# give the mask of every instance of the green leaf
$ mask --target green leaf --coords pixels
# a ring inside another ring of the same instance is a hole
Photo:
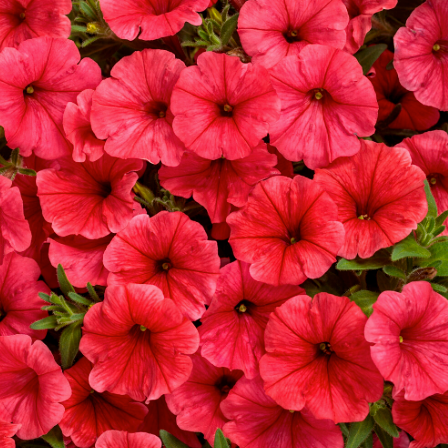
[[[70,299],[74,301],[75,302],[88,306],[92,305],[92,302],[84,297],[76,293],[70,292],[68,295]]]
[[[74,288],[73,287],[69,281],[63,268],[61,264],[58,264],[57,271],[57,275],[58,281],[60,288],[65,296],[67,296],[71,292],[75,292]]]
[[[377,301],[378,297],[378,293],[366,290],[361,290],[349,295],[349,299],[357,304],[361,309],[368,318],[373,312],[372,305]]]
[[[398,243],[393,247],[391,257],[392,261],[396,261],[404,258],[411,257],[424,258],[428,258],[432,255],[429,250],[423,247],[417,242],[412,234],[406,238]]]
[[[163,443],[166,448],[188,448],[188,446],[166,431],[164,430],[160,430],[160,438],[162,439]]]
[[[54,428],[50,430],[47,434],[42,436],[41,438],[49,444],[50,444],[52,448],[65,448],[65,445],[63,441],[63,436],[61,430],[59,426],[55,426]]]
[[[377,425],[378,425],[390,435],[395,438],[399,437],[399,432],[393,421],[390,409],[385,407],[377,410],[373,417]]]
[[[448,290],[445,286],[435,283],[431,283],[433,290],[439,293],[444,293],[448,292]]]
[[[393,448],[393,439],[391,435],[390,435],[380,427],[379,426],[375,426],[374,432],[375,432],[383,447],[384,448]]]
[[[90,19],[91,21],[95,21],[96,19],[96,15],[94,10],[85,2],[80,2],[79,5],[81,12],[82,10],[83,15]]]
[[[40,330],[51,329],[55,328],[58,324],[56,316],[50,316],[45,318],[44,318],[35,322],[30,325],[30,328],[34,330]]]
[[[394,69],[393,58],[386,66],[386,70],[390,70],[389,71]]]
[[[344,437],[348,437],[349,433],[349,431],[347,425],[344,423],[340,423],[338,424],[344,436]]]
[[[387,251],[379,251],[368,259],[357,258],[353,260],[340,259],[336,266],[337,270],[351,270],[356,271],[369,270],[373,270],[380,269],[387,265],[391,264],[389,255]]]
[[[39,292],[38,295],[41,299],[49,303],[52,303],[49,295],[45,293],[41,292]]]
[[[425,191],[428,204],[428,211],[427,216],[430,217],[437,218],[438,214],[437,207],[434,197],[431,191],[431,189],[427,180],[425,178],[424,182],[425,186]]]
[[[223,434],[222,430],[220,429],[219,428],[216,432],[214,442],[214,448],[230,448],[230,446]]]
[[[227,19],[227,20],[222,26],[220,35],[222,44],[225,45],[229,42],[233,34],[236,29],[238,22],[238,18],[239,14],[238,13]]]
[[[78,32],[85,33],[87,30],[88,29],[84,26],[76,25],[72,25],[71,29],[73,33],[74,32]]]
[[[90,296],[94,302],[99,302],[100,300],[100,299],[91,283],[89,281],[87,284],[87,289]]]
[[[417,264],[422,267],[428,267],[432,266],[436,267],[437,271],[437,276],[444,277],[448,277],[448,242],[443,242],[434,244],[428,248],[430,254],[429,258],[422,259],[417,261]],[[436,265],[437,262],[439,262],[437,266]]]
[[[406,280],[406,275],[402,270],[397,267],[393,265],[383,266],[383,271],[388,275],[394,277],[400,278],[401,279]]]
[[[448,210],[441,214],[435,219],[435,223],[436,227],[441,226],[443,225],[445,221],[448,217]]]
[[[350,426],[350,431],[348,439],[346,444],[346,448],[356,448],[360,446],[364,442],[371,432],[374,426],[374,420],[369,414],[364,421],[352,423]]]
[[[37,175],[36,171],[32,170],[33,169],[23,168],[19,168],[18,171],[19,174],[24,175],[35,177]]]
[[[59,348],[61,356],[61,361],[63,369],[67,369],[71,367],[76,356],[79,350],[79,345],[81,337],[81,327],[82,321],[70,325],[63,330],[60,337],[59,342]]]
[[[376,45],[370,46],[354,55],[362,67],[365,76],[369,71],[375,62],[387,48],[387,44],[380,44]]]
[[[374,434],[370,433],[365,441],[363,445],[364,447],[365,448],[373,448],[373,435]]]

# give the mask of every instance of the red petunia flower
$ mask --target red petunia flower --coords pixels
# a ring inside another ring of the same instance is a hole
[[[299,284],[310,278],[317,278],[323,275],[335,261],[335,257],[344,240],[343,225],[337,221],[337,207],[328,195],[313,181],[299,175],[293,179],[277,176],[258,183],[249,196],[248,202],[242,210],[231,214],[226,220],[231,228],[230,243],[237,259],[251,264],[250,273],[255,280],[275,285]]]
[[[56,39],[41,37],[22,42],[17,49],[5,48],[0,54],[0,125],[4,127],[8,145],[13,148],[20,148],[21,156],[30,156],[33,150],[38,157],[52,160],[71,154],[71,145],[66,139],[62,124],[64,111],[67,104],[75,101],[78,94],[85,89],[96,87],[101,80],[101,72],[99,67],[92,59],[84,58],[80,62],[80,54],[74,42],[66,39]]]
[[[409,446],[409,448],[432,448],[439,444],[448,442],[448,427],[446,423],[448,420],[448,392],[442,395],[438,394],[429,397],[422,401],[408,401],[404,399],[403,392],[395,396],[395,401],[392,408],[392,414],[394,423],[402,429],[411,435],[414,439]]]
[[[104,15],[104,18],[114,33],[122,39],[131,40],[138,38],[142,40],[153,40],[174,35],[180,31],[186,22],[199,27],[202,23],[201,17],[197,12],[204,11],[208,6],[210,0],[126,0],[118,3],[114,0],[100,0],[101,9]]]
[[[383,391],[383,381],[370,356],[370,347],[364,337],[364,328],[367,318],[356,304],[345,297],[339,297],[325,293],[319,293],[312,299],[306,296],[299,296],[292,298],[272,313],[266,328],[265,341],[267,354],[262,357],[260,363],[261,376],[265,382],[265,391],[284,409],[300,410],[305,406],[317,419],[332,419],[335,423],[361,421],[369,414],[369,402],[374,402],[380,399]]]
[[[272,82],[282,102],[282,111],[280,119],[270,127],[271,142],[288,160],[297,161],[303,160],[308,167],[312,169],[326,166],[338,157],[355,155],[361,148],[359,137],[371,136],[375,131],[378,108],[374,88],[367,78],[363,76],[361,67],[355,58],[345,52],[321,45],[307,45],[299,55],[286,58],[270,71]]]
[[[394,59],[394,66],[397,71],[401,84],[407,89],[414,92],[416,99],[425,105],[448,111],[448,83],[446,75],[448,68],[448,3],[444,0],[428,0],[414,10],[406,22],[406,26],[399,29],[394,37],[395,54]]]
[[[327,168],[316,171],[315,180],[331,197],[337,204],[339,212],[339,219],[344,225],[346,237],[345,242],[339,252],[340,256],[350,259],[355,258],[357,254],[362,258],[369,258],[379,249],[391,246],[408,235],[427,214],[427,204],[423,181],[425,176],[421,169],[412,165],[409,153],[402,148],[390,148],[384,145],[362,140],[362,150],[354,156],[337,160]]]
[[[111,233],[116,233],[123,229],[132,218],[134,205],[132,189],[138,178],[136,171],[140,170],[143,164],[142,160],[132,159],[125,161],[105,155],[100,159],[94,162],[86,161],[82,163],[78,163],[69,158],[59,160],[61,170],[49,169],[41,171],[37,174],[38,195],[41,205],[44,218],[51,223],[54,230],[59,236],[80,235],[90,239],[100,239]]]
[[[164,298],[162,293],[156,286],[128,284],[127,286],[110,286],[106,289],[104,301],[95,305],[89,310],[84,319],[83,335],[80,345],[80,351],[95,365],[89,377],[89,383],[97,393],[106,391],[121,395],[128,395],[136,401],[155,400],[165,393],[170,393],[188,379],[192,368],[192,362],[189,356],[197,350],[199,343],[199,336],[195,326],[181,314],[172,300]]]
[[[64,408],[60,403],[70,397],[71,389],[60,368],[56,363],[52,354],[46,345],[40,341],[36,341],[32,344],[31,337],[24,335],[13,335],[15,336],[0,337],[0,351],[2,355],[0,359],[0,419],[23,425],[17,432],[19,439],[28,440],[37,438],[45,434],[60,422],[64,412]]]
[[[16,446],[15,442],[12,438],[16,433],[20,429],[21,425],[14,424],[4,421],[0,421],[0,443],[3,448],[15,448]]]
[[[271,68],[288,56],[298,55],[305,46],[311,44],[322,44],[343,50],[346,40],[345,29],[348,25],[349,17],[346,9],[340,0],[317,0],[310,2],[306,0],[289,0],[281,1],[259,0],[250,0],[245,3],[241,9],[238,24],[238,32],[244,49],[247,54],[253,57],[252,62],[261,64],[267,68]]]
[[[379,106],[379,114],[378,119],[379,123],[388,119],[397,105],[401,105],[401,110],[398,115],[387,127],[391,129],[407,129],[421,131],[427,130],[438,122],[440,115],[439,111],[432,107],[425,106],[415,99],[415,95],[404,88],[399,82],[396,70],[387,68],[388,64],[393,60],[394,54],[388,50],[385,50],[373,65],[376,75],[370,78],[375,90]]]
[[[190,220],[187,215],[179,212],[161,212],[151,218],[146,215],[137,216],[132,219],[126,228],[115,236],[104,254],[104,265],[110,272],[107,284],[112,285],[133,283],[154,285],[160,288],[166,297],[171,298],[181,312],[192,320],[200,319],[205,310],[204,305],[209,303],[215,291],[217,279],[219,275],[220,260],[218,256],[216,241],[207,241],[207,236],[202,226]]]
[[[434,291],[428,282],[421,281],[406,284],[401,293],[390,291],[383,292],[373,306],[374,311],[367,323],[365,329],[365,336],[368,341],[374,344],[371,348],[372,359],[386,381],[394,383],[394,394],[404,391],[405,400],[419,401],[437,393],[445,393],[448,389],[448,378],[444,371],[448,361],[448,301],[442,296]]]
[[[114,429],[132,432],[136,432],[148,411],[144,404],[135,402],[125,395],[117,395],[106,392],[101,394],[93,390],[89,384],[88,378],[93,366],[84,356],[71,368],[65,371],[64,374],[70,384],[72,391],[72,396],[66,401],[62,403],[65,408],[64,416],[59,424],[64,435],[70,438],[78,448],[90,448],[96,441],[98,437],[106,431]]]
[[[185,153],[179,166],[172,168],[162,166],[159,172],[159,178],[161,185],[175,195],[187,198],[193,196],[196,202],[204,206],[208,212],[212,223],[220,223],[225,221],[231,209],[231,205],[241,207],[246,203],[249,192],[259,181],[280,173],[275,167],[277,160],[276,156],[269,153],[266,148],[266,144],[261,142],[250,155],[242,159],[228,160],[222,158],[212,161],[198,156],[192,153]]]
[[[3,0],[0,5],[0,51],[6,47],[18,47],[20,43],[26,40],[42,36],[47,36],[57,38],[68,38],[71,31],[70,19],[65,16],[72,10],[72,4],[70,0],[56,0],[49,2],[46,0]]]
[[[95,445],[95,448],[161,448],[162,444],[160,439],[154,435],[145,433],[133,433],[133,434],[123,431],[109,430],[102,434],[98,439]]]
[[[166,396],[167,403],[170,410],[177,415],[177,423],[180,428],[188,431],[201,432],[204,434],[204,438],[212,445],[215,436],[216,430],[222,427],[227,420],[224,416],[220,407],[221,404],[237,381],[242,376],[242,372],[238,371],[231,371],[227,369],[214,367],[204,358],[197,354],[192,356],[193,364],[193,369],[188,381],[178,388],[174,390],[171,394]]]
[[[268,447],[297,448],[325,448],[329,447],[336,448],[344,448],[344,441],[340,430],[331,420],[318,420],[307,410],[303,408],[300,412],[285,410],[264,392],[262,380],[259,376],[252,380],[243,377],[239,380],[221,405],[223,413],[230,421],[224,425],[224,433],[241,448],[264,448]]]
[[[200,156],[209,159],[217,159],[222,156],[229,160],[239,159],[249,156],[253,150],[268,133],[270,127],[279,117],[280,101],[271,84],[267,70],[261,66],[242,63],[239,58],[212,52],[207,52],[200,55],[197,61],[198,65],[189,67],[182,72],[174,89],[171,101],[171,109],[174,115],[173,128],[175,133],[184,143],[186,147]]]
[[[201,319],[202,325],[198,328],[201,339],[201,355],[215,366],[242,370],[247,378],[254,378],[259,372],[258,361],[265,352],[264,345],[264,332],[271,312],[290,298],[300,294],[304,294],[304,290],[297,286],[281,286],[275,287],[256,281],[250,276],[248,264],[238,261],[223,266],[217,285],[217,290],[209,308]]]
[[[93,130],[98,138],[107,139],[104,150],[110,155],[121,158],[142,158],[156,165],[161,160],[165,165],[174,166],[179,164],[185,148],[183,144],[174,133],[172,127],[173,117],[170,104],[172,90],[185,66],[183,62],[177,59],[168,51],[144,49],[120,60],[111,70],[111,78],[105,79],[97,89],[93,97],[91,120]],[[120,10],[124,6],[120,3]]]

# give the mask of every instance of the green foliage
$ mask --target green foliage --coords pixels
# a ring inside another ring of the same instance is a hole
[[[167,448],[188,448],[188,446],[166,431],[164,430],[160,430],[160,437],[162,441],[164,446]]]
[[[393,247],[391,257],[392,261],[395,261],[410,257],[429,258],[431,254],[427,249],[419,244],[415,239],[412,233],[406,238],[397,244]]]
[[[363,70],[365,76],[369,71],[375,62],[387,48],[387,44],[378,44],[374,45],[368,47],[361,51],[360,51],[354,55],[357,59],[361,66]]]
[[[25,175],[35,177],[36,173],[34,170],[23,167],[23,158],[19,154],[19,149],[14,149],[11,154],[9,160],[5,160],[0,154],[0,175],[7,176],[13,181],[18,173],[20,175]]]
[[[216,432],[214,442],[214,448],[230,448],[230,444],[224,436],[222,431],[223,430],[219,429]]]
[[[364,421],[360,422],[356,422],[351,424],[349,434],[346,445],[346,448],[356,448],[360,446],[367,438],[373,429],[375,423],[373,418],[369,414]]]
[[[81,330],[82,320],[80,320],[68,326],[62,331],[59,341],[59,348],[61,357],[61,361],[63,369],[66,369],[72,366],[75,358],[79,350],[79,345],[81,338]]]
[[[371,257],[372,258],[364,259],[358,257],[353,260],[347,260],[343,258],[340,259],[336,266],[337,270],[349,270],[356,271],[371,270],[380,269],[386,265],[391,264],[390,256],[388,252],[384,250],[380,250]]]
[[[63,436],[61,430],[59,426],[55,426],[54,428],[50,430],[47,434],[42,436],[42,439],[46,441],[52,448],[65,448],[65,445],[63,441]]]
[[[368,290],[361,290],[349,295],[349,299],[357,304],[368,318],[373,313],[373,309],[372,305],[376,302],[379,294]]]

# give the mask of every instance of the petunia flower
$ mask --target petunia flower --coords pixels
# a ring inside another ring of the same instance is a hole
[[[140,432],[138,433],[130,433],[123,431],[109,430],[102,434],[98,439],[95,445],[95,448],[162,448],[162,443],[160,439],[154,435]]]
[[[32,345],[32,340],[28,335],[0,336],[0,351],[2,355],[0,359],[0,419],[22,425],[17,432],[17,436],[23,440],[31,440],[46,434],[56,425],[60,422],[64,412],[64,408],[61,403],[69,398],[71,394],[70,386],[49,349],[42,341],[35,341]]]
[[[6,421],[0,421],[0,443],[3,448],[15,448],[16,446],[15,442],[12,438],[16,433],[20,429],[21,425],[13,424]]]
[[[379,249],[391,246],[405,238],[427,214],[427,204],[423,181],[426,177],[421,169],[411,164],[409,153],[403,148],[390,148],[385,145],[362,140],[362,148],[359,153],[349,158],[341,158],[326,168],[316,171],[315,180],[331,197],[338,206],[340,220],[344,225],[346,237],[345,242],[339,251],[340,256],[351,259],[358,255],[362,258],[369,258]]]
[[[171,166],[178,165],[185,149],[183,144],[174,133],[172,129],[173,117],[170,104],[173,88],[185,66],[182,61],[175,59],[174,55],[167,51],[146,49],[123,58],[111,69],[111,77],[102,81],[94,94],[91,115],[91,125],[96,136],[101,139],[107,139],[104,149],[109,155],[123,159],[132,158],[142,158],[156,165],[160,160],[166,165]]]
[[[337,207],[330,197],[313,181],[299,175],[292,179],[280,176],[276,176],[257,184],[249,196],[248,202],[241,210],[229,215],[227,222],[231,228],[230,243],[237,259],[251,264],[250,273],[255,280],[273,285],[298,284],[302,283],[308,278],[317,278],[323,275],[336,260],[336,255],[344,241],[343,225],[337,221]]]
[[[166,393],[170,393],[188,379],[192,369],[192,362],[189,356],[197,350],[199,343],[199,336],[194,325],[181,314],[172,300],[164,298],[162,293],[156,286],[129,284],[125,286],[110,286],[106,289],[104,301],[90,308],[84,319],[83,334],[79,349],[94,366],[89,376],[89,382],[94,390],[101,393],[106,391],[121,395],[128,395],[136,401],[153,400]]]
[[[67,103],[75,101],[78,94],[83,90],[96,87],[101,80],[101,69],[92,59],[84,58],[80,61],[80,54],[74,42],[66,39],[54,39],[47,36],[23,41],[18,48],[5,48],[0,54],[0,125],[4,127],[8,146],[12,148],[20,148],[20,154],[25,157],[30,156],[33,151],[39,157],[50,160],[71,155],[71,143],[66,139],[63,127],[63,114]]]
[[[241,448],[263,448],[275,446],[285,448],[325,448],[329,447],[338,448],[344,448],[344,441],[340,429],[331,420],[317,420],[308,410],[294,411],[284,409],[265,393],[262,380],[259,376],[251,380],[244,377],[239,380],[221,405],[222,412],[230,421],[224,425],[224,433]]]
[[[383,391],[383,379],[370,358],[370,347],[364,337],[364,328],[367,318],[356,304],[345,297],[339,297],[326,293],[319,293],[312,299],[306,296],[299,296],[292,298],[272,313],[266,328],[265,341],[267,354],[262,357],[260,363],[260,372],[265,384],[265,392],[285,409],[300,410],[305,407],[318,419],[330,419],[336,423],[363,421],[369,412],[369,402],[379,401]]]
[[[252,57],[252,62],[261,64],[267,68],[271,68],[288,56],[298,55],[305,46],[311,44],[322,44],[343,50],[346,40],[345,28],[348,24],[349,19],[347,11],[343,3],[339,0],[315,0],[311,2],[307,0],[250,0],[245,3],[241,9],[238,21],[238,33],[245,52]]]
[[[214,365],[220,367],[226,367],[232,370],[241,369],[248,378],[254,378],[259,372],[258,361],[265,352],[264,345],[264,332],[271,312],[290,298],[304,293],[303,289],[297,286],[271,286],[254,280],[249,273],[249,265],[240,261],[236,261],[223,267],[217,285],[217,289],[209,308],[201,319],[202,325],[198,328],[201,339],[201,355]]]
[[[219,273],[220,262],[215,241],[208,241],[206,233],[201,225],[190,220],[187,215],[179,212],[161,212],[151,218],[146,215],[137,216],[132,219],[126,228],[117,234],[110,243],[104,254],[104,265],[109,270],[108,285],[115,285],[133,283],[154,285],[160,288],[166,297],[171,298],[182,313],[192,320],[200,319],[205,310],[204,304],[208,304],[214,294]]]
[[[207,51],[198,57],[197,66],[190,66],[182,72],[172,94],[171,109],[174,115],[173,128],[175,133],[184,143],[187,148],[203,158],[214,160],[222,156],[229,160],[239,159],[249,156],[252,151],[268,133],[270,128],[279,117],[280,101],[271,84],[267,70],[263,66],[242,63],[239,58]]]

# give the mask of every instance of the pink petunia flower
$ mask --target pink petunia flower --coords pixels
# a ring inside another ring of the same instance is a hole
[[[85,58],[80,61],[80,54],[74,42],[66,39],[55,39],[47,37],[41,37],[22,42],[17,49],[5,48],[0,54],[0,125],[4,127],[9,147],[19,148],[22,156],[30,156],[33,150],[38,157],[52,160],[71,154],[71,145],[66,138],[63,128],[63,114],[67,103],[75,101],[78,94],[85,89],[96,87],[101,80],[101,72],[99,66],[91,59]]]
[[[405,400],[418,401],[438,393],[445,393],[448,389],[448,378],[445,372],[448,361],[448,304],[446,298],[435,292],[428,282],[420,281],[406,284],[401,293],[390,291],[383,292],[373,306],[374,311],[367,323],[365,329],[365,336],[368,342],[375,344],[371,347],[372,359],[386,381],[394,383],[394,394],[399,394],[403,389]]]
[[[407,89],[414,92],[416,99],[425,105],[448,111],[448,83],[446,75],[448,68],[448,3],[444,0],[428,0],[414,10],[406,22],[406,26],[399,29],[394,37],[395,54],[394,62],[401,84]]]
[[[343,50],[346,40],[345,30],[349,21],[348,13],[343,3],[339,0],[317,0],[310,2],[306,0],[274,0],[250,0],[245,3],[241,10],[238,22],[238,32],[244,49],[247,54],[253,57],[252,62],[261,64],[267,68],[271,68],[288,56],[298,55],[305,46],[311,44],[322,44]]]
[[[162,444],[160,439],[154,435],[145,433],[130,433],[123,431],[109,430],[102,434],[98,439],[95,445],[95,448],[161,448]]]
[[[72,397],[62,403],[65,408],[64,416],[59,424],[64,435],[70,438],[78,448],[90,448],[101,434],[109,430],[120,430],[132,432],[136,432],[148,411],[144,404],[135,402],[125,395],[117,395],[107,392],[101,393],[95,392],[89,384],[88,378],[93,366],[84,356],[71,368],[65,371],[64,374],[70,384],[72,391]]]
[[[210,0],[128,0],[118,3],[114,0],[100,0],[101,9],[104,15],[104,18],[114,33],[122,39],[133,40],[137,37],[142,40],[153,40],[174,35],[180,31],[186,22],[199,27],[202,23],[201,16],[197,13],[205,10],[208,6]]]
[[[172,90],[185,66],[182,61],[176,59],[169,51],[145,49],[120,60],[111,70],[111,77],[102,82],[94,94],[91,115],[92,128],[98,138],[107,140],[104,148],[107,153],[117,158],[142,158],[156,165],[161,160],[165,165],[174,166],[179,164],[185,148],[183,144],[174,133],[172,128],[173,116],[170,105]]]
[[[362,150],[354,156],[337,160],[327,168],[316,171],[315,180],[331,197],[337,204],[339,212],[339,219],[344,225],[346,237],[345,242],[337,254],[351,260],[358,254],[361,258],[369,258],[379,249],[391,246],[407,236],[427,214],[427,204],[423,181],[426,177],[421,169],[411,164],[409,153],[403,148],[390,148],[385,145],[362,140]]]
[[[42,36],[47,36],[57,38],[68,38],[71,31],[71,26],[69,18],[65,16],[71,12],[72,5],[70,0],[56,0],[49,2],[46,0],[3,0],[0,5],[0,51],[6,47],[18,47],[20,43],[26,40]]]
[[[375,131],[375,125],[378,113],[378,104],[373,86],[363,74],[361,67],[355,58],[345,52],[321,45],[308,45],[299,54],[285,59],[271,70],[272,83],[281,100],[282,108],[280,119],[270,128],[271,143],[289,160],[296,161],[303,160],[306,165],[312,169],[326,166],[338,157],[355,155],[361,148],[359,137],[371,136]]]
[[[15,448],[16,446],[15,442],[12,438],[17,432],[22,425],[12,424],[6,421],[0,421],[0,443],[3,448]]]
[[[300,410],[305,406],[317,419],[332,419],[335,423],[363,421],[369,412],[368,402],[375,402],[381,398],[383,390],[383,379],[370,358],[370,347],[364,337],[364,328],[367,318],[356,304],[345,297],[339,297],[325,293],[319,293],[312,299],[306,296],[299,296],[292,298],[272,313],[266,328],[265,341],[267,354],[262,357],[260,363],[260,372],[265,384],[265,391],[284,409]]]
[[[154,285],[160,288],[165,296],[171,298],[182,313],[192,320],[200,319],[205,310],[204,304],[208,304],[214,294],[219,273],[220,262],[215,241],[208,241],[206,233],[201,225],[190,220],[187,215],[179,212],[161,212],[151,218],[146,215],[137,216],[132,219],[126,228],[114,237],[104,254],[104,265],[110,272],[107,284],[112,285],[133,283]]]
[[[259,372],[258,361],[265,352],[264,345],[264,332],[271,312],[290,298],[304,293],[303,289],[297,286],[279,286],[275,287],[253,280],[249,272],[249,265],[238,260],[223,267],[217,285],[217,289],[210,306],[201,319],[202,325],[198,328],[201,339],[201,355],[215,366],[242,370],[247,378],[254,378]]]
[[[159,172],[159,178],[161,185],[175,195],[187,198],[193,196],[196,202],[204,206],[208,212],[212,223],[220,223],[225,221],[230,211],[232,206],[241,207],[246,203],[248,195],[255,184],[262,180],[281,173],[275,167],[277,160],[276,156],[269,153],[266,148],[266,144],[261,142],[250,155],[242,159],[228,160],[222,158],[215,160],[204,159],[192,153],[185,153],[179,166],[172,168],[162,166]]]
[[[277,176],[258,183],[249,196],[248,202],[243,209],[230,215],[226,220],[231,228],[230,243],[237,259],[251,264],[250,273],[255,280],[273,285],[300,284],[308,278],[317,278],[323,275],[336,260],[336,255],[344,240],[343,225],[337,221],[337,207],[330,197],[313,181],[299,175],[293,179]]]
[[[165,393],[170,393],[186,381],[191,373],[192,362],[188,354],[195,353],[199,344],[199,336],[195,326],[181,314],[172,300],[164,298],[162,293],[156,286],[129,284],[125,286],[110,286],[106,289],[104,301],[90,308],[84,319],[83,335],[80,345],[80,351],[95,365],[89,376],[89,383],[96,392],[106,391],[121,395],[128,395],[136,401],[155,400]]]
[[[28,440],[37,438],[45,434],[61,421],[65,408],[60,403],[68,399],[71,394],[70,386],[47,346],[42,341],[36,341],[32,344],[31,338],[26,335],[15,335],[13,336],[0,337],[0,351],[2,355],[0,359],[0,419],[23,425],[17,432],[19,439]]]
[[[166,396],[167,403],[170,410],[177,415],[177,423],[180,428],[189,431],[202,432],[206,440],[212,445],[216,430],[222,427],[227,420],[224,416],[220,407],[223,400],[227,397],[229,392],[242,375],[240,371],[231,371],[225,368],[219,368],[215,367],[198,354],[192,355],[193,369],[188,381],[178,388],[174,390],[171,394]]]
[[[100,159],[94,162],[86,161],[82,163],[78,163],[69,158],[59,160],[61,170],[49,169],[41,171],[37,174],[38,195],[41,205],[44,218],[51,223],[54,230],[59,236],[80,235],[90,239],[99,239],[123,229],[132,218],[134,205],[132,189],[138,178],[136,171],[141,169],[143,162],[136,159],[122,160],[105,155]]]
[[[207,159],[217,159],[222,156],[229,160],[239,159],[249,156],[252,151],[268,133],[270,128],[279,117],[280,101],[271,84],[267,70],[259,65],[243,64],[239,58],[212,52],[207,52],[200,55],[196,66],[188,67],[182,72],[174,89],[171,101],[171,109],[174,115],[173,128],[175,133],[184,143],[188,149]]]
[[[340,430],[331,420],[318,420],[307,410],[303,408],[300,412],[284,409],[265,393],[262,380],[259,376],[251,380],[243,377],[239,380],[220,406],[224,414],[230,421],[224,425],[224,433],[241,448],[264,448],[268,447],[297,448],[325,448],[329,447],[336,448],[344,448],[344,441]]]

